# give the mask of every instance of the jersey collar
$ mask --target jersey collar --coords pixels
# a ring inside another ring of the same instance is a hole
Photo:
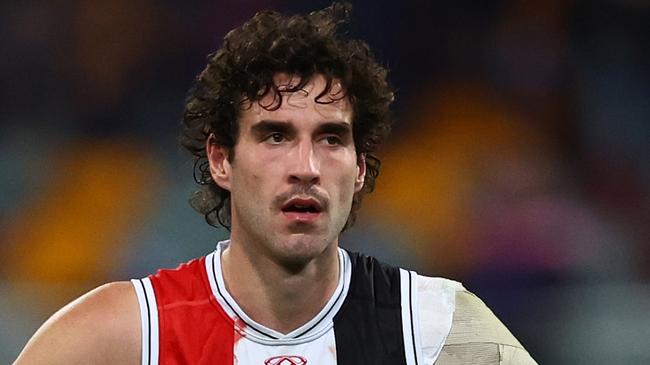
[[[260,324],[250,318],[235,301],[227,290],[224,282],[221,263],[221,253],[230,244],[229,240],[218,242],[216,251],[206,256],[206,270],[212,292],[218,303],[234,322],[236,331],[243,336],[253,341],[265,344],[281,345],[308,342],[327,333],[333,327],[333,319],[341,307],[347,295],[349,289],[351,276],[351,264],[349,256],[345,250],[338,248],[339,266],[339,278],[337,286],[332,296],[320,312],[308,322],[287,334],[283,334]]]

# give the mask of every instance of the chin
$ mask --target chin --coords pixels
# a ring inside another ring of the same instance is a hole
[[[276,248],[278,250],[277,255],[284,264],[299,265],[303,266],[319,256],[327,249],[329,240],[320,235],[302,234],[291,234],[290,236],[285,238]]]

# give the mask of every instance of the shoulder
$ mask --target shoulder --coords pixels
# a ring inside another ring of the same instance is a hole
[[[62,308],[46,321],[30,340],[14,364],[92,364],[115,363],[127,364],[140,362],[140,318],[138,301],[133,286],[130,282],[116,282],[103,285],[89,292]]]
[[[419,277],[419,288],[420,296],[434,296],[451,305],[453,313],[448,333],[436,362],[439,365],[466,364],[464,363],[497,365],[516,364],[527,365],[536,363],[521,344],[480,298],[464,288],[460,283],[451,280],[439,278]]]

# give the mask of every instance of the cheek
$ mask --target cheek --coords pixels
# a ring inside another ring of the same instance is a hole
[[[335,171],[337,178],[335,182],[336,186],[336,189],[340,195],[339,200],[342,202],[347,204],[347,201],[351,200],[354,193],[356,180],[358,171],[356,165],[349,162],[344,163],[346,164],[338,164],[329,171]]]
[[[277,181],[280,176],[281,169],[277,162],[281,159],[257,158],[245,159],[240,160],[233,170],[233,190],[241,190],[244,195],[251,196],[262,196]]]
[[[255,194],[259,189],[254,188],[259,185],[259,181],[264,178],[253,168],[255,166],[247,166],[246,170],[239,169],[233,172],[233,190],[244,191],[244,194]]]
[[[347,201],[351,201],[353,196],[355,192],[355,185],[356,175],[349,175],[341,182],[342,190],[342,196],[343,194],[345,200]]]

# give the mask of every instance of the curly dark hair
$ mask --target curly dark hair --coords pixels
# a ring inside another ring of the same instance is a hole
[[[262,106],[266,108],[279,108],[282,103],[282,94],[302,89],[315,74],[325,76],[326,88],[316,98],[317,102],[327,103],[333,100],[320,100],[324,95],[328,95],[335,79],[341,82],[345,95],[353,106],[353,135],[357,156],[365,155],[367,170],[363,189],[354,195],[350,214],[343,230],[349,228],[354,222],[364,194],[373,191],[380,167],[380,161],[374,154],[389,133],[391,124],[389,107],[394,98],[392,89],[387,80],[387,70],[378,64],[366,43],[355,39],[347,39],[341,33],[340,26],[348,23],[351,9],[349,4],[334,3],[330,7],[304,15],[285,16],[271,11],[259,12],[244,24],[228,33],[221,48],[209,56],[206,68],[198,75],[186,101],[182,123],[181,144],[195,156],[194,173],[195,181],[203,186],[191,196],[190,203],[213,226],[221,225],[230,230],[230,192],[219,187],[211,178],[206,153],[206,142],[211,135],[215,136],[213,142],[231,151],[228,157],[232,161],[238,134],[238,118],[242,109],[272,92],[274,104]],[[278,72],[297,76],[299,83],[289,89],[279,90],[273,78]]]

